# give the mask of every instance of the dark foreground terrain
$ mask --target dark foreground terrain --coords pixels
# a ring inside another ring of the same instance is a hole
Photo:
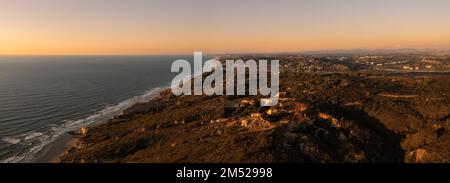
[[[60,162],[450,162],[450,75],[443,73],[415,73],[376,71],[353,71],[329,73],[308,73],[282,69],[280,77],[280,103],[275,107],[260,107],[258,96],[172,96],[170,90],[163,91],[160,97],[146,103],[137,104],[105,124],[82,130],[78,143],[60,158]]]

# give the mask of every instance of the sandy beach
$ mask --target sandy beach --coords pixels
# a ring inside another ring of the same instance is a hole
[[[71,147],[75,146],[78,140],[78,138],[68,134],[64,134],[58,139],[56,141],[45,146],[43,148],[37,156],[34,162],[32,163],[58,163],[60,157],[66,153]]]

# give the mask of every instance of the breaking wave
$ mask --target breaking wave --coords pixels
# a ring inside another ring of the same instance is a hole
[[[74,130],[76,130],[84,126],[89,126],[105,122],[117,115],[126,109],[137,103],[148,101],[161,91],[161,88],[155,88],[146,92],[142,95],[130,98],[112,106],[108,106],[93,114],[77,120],[68,120],[64,121],[60,124],[51,124],[40,130],[27,133],[11,137],[5,137],[1,138],[1,142],[7,143],[7,147],[17,146],[16,148],[24,149],[19,152],[12,154],[6,154],[5,158],[1,159],[0,163],[9,163],[32,162],[35,160],[37,154],[47,145],[57,140],[62,135]]]

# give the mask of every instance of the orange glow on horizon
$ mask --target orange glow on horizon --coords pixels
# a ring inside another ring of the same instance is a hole
[[[4,39],[0,45],[0,54],[3,55],[122,55],[169,54],[190,54],[196,51],[200,51],[212,53],[259,53],[290,52],[320,50],[347,49],[368,49],[391,48],[448,48],[450,44],[450,36],[410,37],[406,36],[366,37],[349,38],[345,37],[333,37],[329,36],[322,38],[319,36],[310,38],[293,37],[259,38],[233,38],[221,37],[215,40],[208,40],[201,37],[196,39],[192,37],[191,40],[179,41],[167,39],[155,40],[150,39],[146,40],[108,40],[98,41],[94,40],[72,39],[65,40],[42,37],[38,38],[14,39],[8,40]]]
[[[450,1],[390,0],[368,1],[353,1],[351,6],[346,6],[346,1],[324,0],[320,1],[306,0],[296,2],[289,0],[278,2],[263,0],[249,0],[246,4],[236,0],[224,1],[198,1],[190,2],[168,0],[138,1],[111,1],[109,6],[104,6],[104,2],[97,0],[50,0],[0,1],[0,55],[134,55],[157,54],[192,54],[195,50],[211,53],[255,53],[292,52],[318,50],[351,49],[410,48],[434,48],[450,49],[450,12],[446,11],[450,5]]]

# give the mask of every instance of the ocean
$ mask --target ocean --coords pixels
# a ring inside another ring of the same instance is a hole
[[[172,79],[178,73],[171,73],[170,69],[172,62],[178,59],[186,59],[193,63],[193,56],[0,56],[0,162],[34,162],[37,154],[47,145],[56,141],[59,137],[79,128],[105,122],[133,104],[150,100],[160,89],[169,87]]]

